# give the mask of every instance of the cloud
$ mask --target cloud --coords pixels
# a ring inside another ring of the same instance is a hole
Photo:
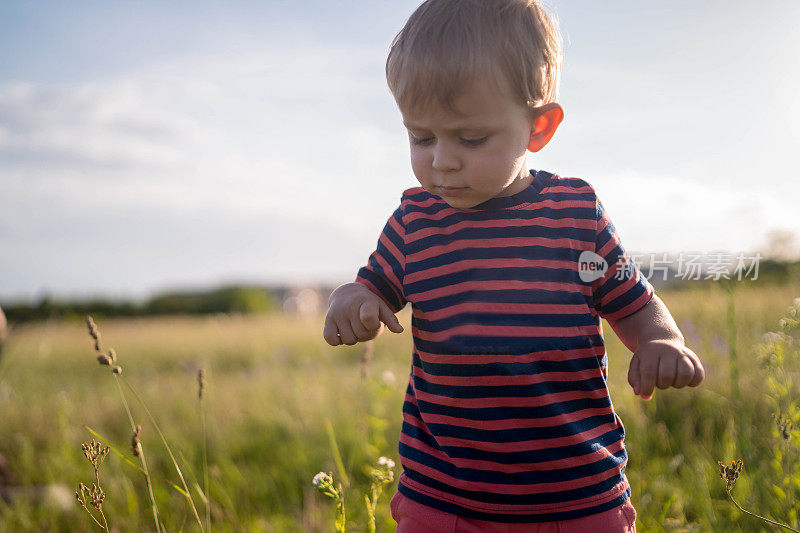
[[[138,292],[166,280],[213,279],[235,274],[256,276],[329,275],[364,259],[404,185],[407,148],[393,117],[390,96],[375,89],[382,74],[379,51],[324,48],[300,50],[289,58],[282,50],[267,49],[231,58],[225,55],[176,59],[103,81],[57,85],[0,83],[0,229],[0,248],[16,252],[3,258],[3,271],[17,273],[0,281],[0,296],[30,292],[43,285],[57,291],[70,287],[121,287]],[[81,273],[91,272],[101,263],[105,266],[89,280]],[[26,272],[23,263],[41,265]]]

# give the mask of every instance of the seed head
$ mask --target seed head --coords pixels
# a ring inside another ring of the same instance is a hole
[[[730,492],[737,480],[739,475],[743,468],[743,464],[742,460],[735,460],[737,461],[732,461],[731,466],[725,466],[722,462],[718,461],[720,477],[726,482],[726,491]]]
[[[101,354],[97,356],[98,363],[105,366],[109,366],[111,364],[112,360],[109,356],[104,354]]]
[[[118,375],[122,373],[122,368],[119,366],[113,366],[112,368],[112,372],[113,374]]]
[[[91,316],[87,315],[86,320],[88,330],[90,335],[95,341],[94,346],[95,351],[99,352],[101,351],[100,338],[100,333],[96,325]]]
[[[198,396],[201,400],[204,395],[204,391],[206,383],[205,372],[205,368],[201,367],[198,372]]]
[[[366,380],[369,374],[369,369],[370,363],[373,357],[374,349],[374,344],[371,342],[367,342],[364,347],[364,350],[362,354],[361,366],[360,370],[362,379]]]
[[[82,443],[82,448],[84,456],[89,460],[93,467],[97,470],[102,462],[108,454],[111,449],[93,440],[87,443]]]
[[[97,327],[91,316],[87,315],[86,320],[87,325],[89,333],[92,338],[97,341],[100,337],[100,333],[98,332]]]
[[[137,425],[136,429],[131,439],[131,446],[132,454],[138,457],[140,454],[140,441],[141,425]]]
[[[793,426],[791,419],[787,416],[783,414],[775,415],[773,412],[772,417],[776,423],[779,433],[784,440],[789,440],[791,437],[791,429]]]
[[[110,359],[111,363],[115,363],[117,359],[115,351],[113,348],[109,348],[108,352],[108,356]]]
[[[96,509],[100,510],[105,497],[105,494],[101,487],[92,482],[92,487],[90,491],[90,502]]]

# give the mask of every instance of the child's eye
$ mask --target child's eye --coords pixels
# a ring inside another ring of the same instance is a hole
[[[417,145],[422,145],[426,144],[430,141],[434,139],[430,138],[420,138],[412,136],[409,136],[412,143],[412,144]]]
[[[463,139],[464,142],[471,146],[476,146],[480,145],[484,143],[488,140],[488,136],[485,137],[477,139]]]
[[[461,139],[462,142],[470,146],[478,146],[484,143],[488,140],[488,136],[476,139]],[[410,137],[412,144],[417,145],[423,145],[428,144],[434,140],[432,137],[428,138],[422,138],[411,136]]]

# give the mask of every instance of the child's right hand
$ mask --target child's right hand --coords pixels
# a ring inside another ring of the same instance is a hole
[[[354,282],[343,285],[334,290],[329,299],[329,309],[325,320],[323,336],[328,344],[335,346],[342,344],[353,345],[360,341],[368,341],[378,336],[382,332],[384,322],[390,330],[396,333],[404,331],[397,318],[383,300],[362,284]]]

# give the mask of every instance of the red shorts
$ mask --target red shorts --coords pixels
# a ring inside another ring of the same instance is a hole
[[[418,503],[397,492],[391,500],[390,506],[392,518],[397,522],[396,533],[583,533],[587,532],[598,533],[636,533],[635,522],[637,514],[629,499],[622,505],[600,513],[580,518],[555,522],[533,523],[499,523],[461,517],[438,510]]]

